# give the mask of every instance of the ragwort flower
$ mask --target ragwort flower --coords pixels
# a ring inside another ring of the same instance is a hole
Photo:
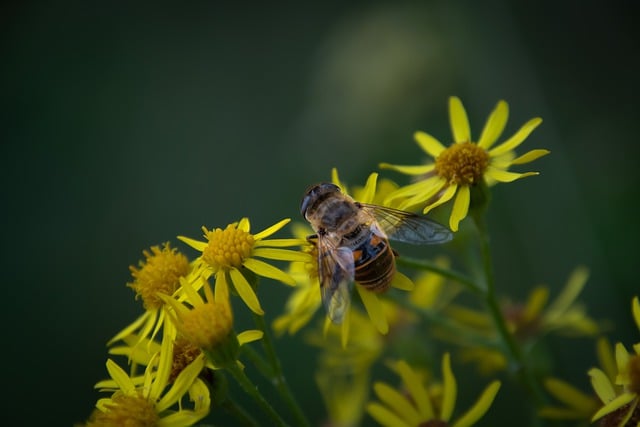
[[[401,188],[394,192],[386,199],[390,202],[402,200],[399,209],[405,209],[426,204],[424,214],[455,197],[449,223],[452,230],[457,232],[460,221],[466,217],[471,201],[471,189],[484,181],[488,186],[500,182],[510,182],[525,177],[539,174],[535,172],[517,173],[509,171],[509,167],[531,162],[542,156],[546,155],[549,151],[541,149],[532,150],[516,158],[515,150],[542,121],[539,117],[527,122],[511,137],[497,146],[493,146],[501,135],[508,120],[508,104],[504,101],[499,101],[496,107],[489,117],[477,142],[473,142],[466,112],[459,98],[452,96],[449,100],[449,113],[454,142],[451,146],[446,147],[434,137],[422,131],[416,132],[414,136],[417,142],[424,151],[434,158],[433,162],[416,166],[404,166],[382,163],[379,167],[418,177],[417,181]]]
[[[111,397],[100,399],[96,405],[96,409],[85,426],[89,427],[132,425],[141,426],[187,426],[195,424],[209,413],[210,403],[209,388],[198,377],[204,366],[204,359],[202,355],[193,360],[169,385],[171,376],[173,359],[173,341],[170,337],[175,336],[175,331],[171,332],[173,325],[166,323],[160,351],[154,354],[147,366],[142,381],[136,381],[114,362],[110,358],[107,362],[107,369],[111,378],[111,382],[101,382],[97,387],[107,387],[110,383],[116,386]],[[193,409],[186,409],[182,399],[187,393],[193,404]]]
[[[159,293],[173,295],[179,288],[180,279],[188,276],[191,270],[191,266],[186,256],[173,247],[167,242],[162,247],[152,246],[149,251],[144,250],[145,261],[140,261],[138,267],[129,266],[134,281],[126,284],[136,292],[136,298],[141,297],[146,312],[111,339],[108,345],[138,332],[139,341],[149,336],[153,337],[160,329],[164,321],[163,302],[159,297]]]
[[[242,218],[239,222],[230,224],[223,230],[219,228],[212,230],[203,227],[205,242],[199,241],[182,236],[177,237],[182,241],[201,252],[201,256],[196,261],[194,276],[200,276],[207,280],[211,275],[215,275],[215,292],[226,292],[230,283],[247,306],[255,313],[260,315],[264,314],[254,289],[245,276],[247,270],[259,276],[273,279],[292,286],[295,285],[295,280],[288,274],[276,267],[257,258],[263,258],[271,260],[294,261],[306,260],[308,255],[302,252],[281,248],[301,245],[300,239],[267,239],[291,220],[285,219],[258,233],[250,234],[250,223],[248,218]]]
[[[374,390],[381,403],[374,402],[367,405],[367,412],[381,425],[389,427],[416,427],[428,425],[436,425],[444,427],[469,427],[478,421],[489,409],[501,385],[500,381],[493,381],[483,392],[472,408],[454,421],[452,421],[457,395],[457,384],[451,368],[449,354],[444,354],[442,362],[442,372],[443,378],[442,395],[433,396],[423,383],[419,374],[404,361],[394,362],[393,369],[402,379],[403,386],[399,391],[382,382],[374,383]]]
[[[233,329],[233,318],[228,294],[223,290],[214,296],[212,289],[208,282],[200,278],[203,283],[205,299],[187,282],[183,280],[182,287],[186,294],[190,308],[175,299],[165,295],[161,296],[174,311],[167,313],[181,336],[194,346],[205,352],[209,360],[217,367],[225,367],[232,363],[236,363],[239,349],[242,344],[262,338],[262,331],[256,330],[248,330],[237,336]]]
[[[640,343],[633,344],[634,354],[630,354],[622,343],[617,343],[615,349],[615,358],[617,373],[615,379],[611,379],[612,374],[597,368],[592,368],[589,372],[593,388],[603,405],[593,416],[592,422],[600,419],[600,425],[604,427],[614,426],[625,427],[631,427],[640,425]],[[632,316],[640,331],[640,303],[637,296],[632,301]]]

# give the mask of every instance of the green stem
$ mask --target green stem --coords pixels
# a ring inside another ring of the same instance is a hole
[[[270,331],[265,321],[263,316],[254,314],[254,318],[258,328],[262,330],[264,334],[261,340],[268,360],[271,366],[271,370],[272,374],[270,378],[272,382],[292,412],[296,420],[296,425],[307,427],[311,426],[309,422],[290,389],[283,372],[282,367],[275,349]]]
[[[226,371],[230,373],[248,395],[250,395],[271,419],[276,426],[283,427],[287,425],[280,416],[258,390],[257,388],[246,375],[243,369],[235,363],[232,363],[225,367]]]
[[[514,336],[509,330],[501,308],[497,300],[495,288],[495,283],[492,258],[488,232],[484,216],[482,212],[476,212],[473,218],[479,234],[480,240],[480,248],[484,270],[486,283],[486,290],[484,294],[484,301],[493,320],[497,330],[506,348],[510,359],[516,366],[516,371],[538,405],[544,402],[544,395],[535,377],[527,365],[523,352]]]
[[[221,403],[221,407],[231,415],[236,418],[240,425],[248,427],[258,427],[259,425],[255,419],[241,406],[229,397]]]
[[[455,281],[465,286],[468,290],[477,295],[482,295],[482,290],[471,278],[457,271],[441,267],[432,262],[425,260],[420,260],[412,258],[408,258],[403,256],[397,258],[397,263],[401,265],[421,270],[430,271],[438,274],[444,277]]]

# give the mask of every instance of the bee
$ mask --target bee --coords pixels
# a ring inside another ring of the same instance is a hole
[[[317,247],[317,263],[323,304],[331,321],[338,324],[342,322],[350,303],[350,297],[354,282],[373,292],[379,293],[388,289],[396,271],[395,260],[397,253],[391,248],[389,240],[417,244],[435,244],[449,242],[454,235],[448,228],[428,218],[404,211],[381,206],[357,202],[342,192],[339,187],[331,183],[320,183],[309,187],[302,200],[300,210],[303,217],[309,222],[315,233],[306,239]]]

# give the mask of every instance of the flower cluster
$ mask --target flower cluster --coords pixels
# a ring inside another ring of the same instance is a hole
[[[144,259],[130,267],[131,282],[127,284],[141,303],[142,314],[109,339],[108,376],[96,384],[101,396],[87,420],[86,426],[189,426],[210,418],[214,424],[222,410],[240,425],[309,426],[313,424],[285,377],[293,368],[281,364],[278,354],[287,339],[301,338],[317,358],[312,378],[326,407],[326,425],[349,427],[371,422],[390,427],[448,426],[469,427],[488,417],[506,387],[516,385],[529,394],[532,409],[542,418],[600,422],[601,426],[640,426],[640,342],[629,351],[620,341],[613,348],[605,337],[606,324],[591,318],[579,296],[588,282],[589,270],[581,265],[572,272],[561,290],[541,285],[532,288],[523,302],[498,294],[486,220],[494,185],[537,175],[538,171],[516,172],[511,168],[530,163],[550,153],[544,148],[515,153],[543,120],[533,117],[508,138],[501,138],[510,112],[506,101],[499,101],[477,138],[473,138],[467,113],[458,97],[449,98],[451,144],[445,144],[424,131],[415,132],[415,140],[429,158],[421,165],[380,164],[380,168],[413,177],[409,183],[396,182],[373,171],[362,185],[347,185],[333,168],[328,182],[310,188],[303,198],[302,213],[308,223],[283,219],[255,233],[247,217],[220,227],[202,227],[202,240],[179,235],[176,239],[194,253],[191,257],[169,242],[142,251]],[[549,336],[596,339],[599,367],[588,370],[595,396],[556,376],[548,360],[556,349],[545,345]],[[289,293],[279,312],[261,298],[275,282]],[[640,304],[637,297],[632,302],[632,315],[640,331]],[[255,328],[237,332],[247,316],[255,322]],[[254,407],[248,409],[236,393],[245,393]],[[469,386],[473,393],[471,402],[459,389]],[[400,381],[391,383],[385,365]],[[258,387],[253,377],[260,376],[267,385]],[[463,224],[474,233],[457,233]],[[445,218],[441,224],[425,215]],[[530,286],[524,278],[518,289]],[[476,376],[483,388],[471,383]]]

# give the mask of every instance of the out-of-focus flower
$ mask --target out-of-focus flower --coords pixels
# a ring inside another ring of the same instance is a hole
[[[451,369],[449,354],[444,354],[442,362],[443,385],[437,401],[425,386],[420,375],[404,361],[400,360],[392,365],[394,370],[402,379],[402,386],[398,390],[387,384],[380,382],[374,384],[374,390],[380,402],[372,402],[367,405],[367,412],[381,425],[389,427],[417,427],[427,425],[447,425],[453,427],[469,427],[478,421],[489,409],[501,385],[499,381],[495,381],[487,386],[477,401],[466,413],[452,421],[456,402],[458,385]]]

